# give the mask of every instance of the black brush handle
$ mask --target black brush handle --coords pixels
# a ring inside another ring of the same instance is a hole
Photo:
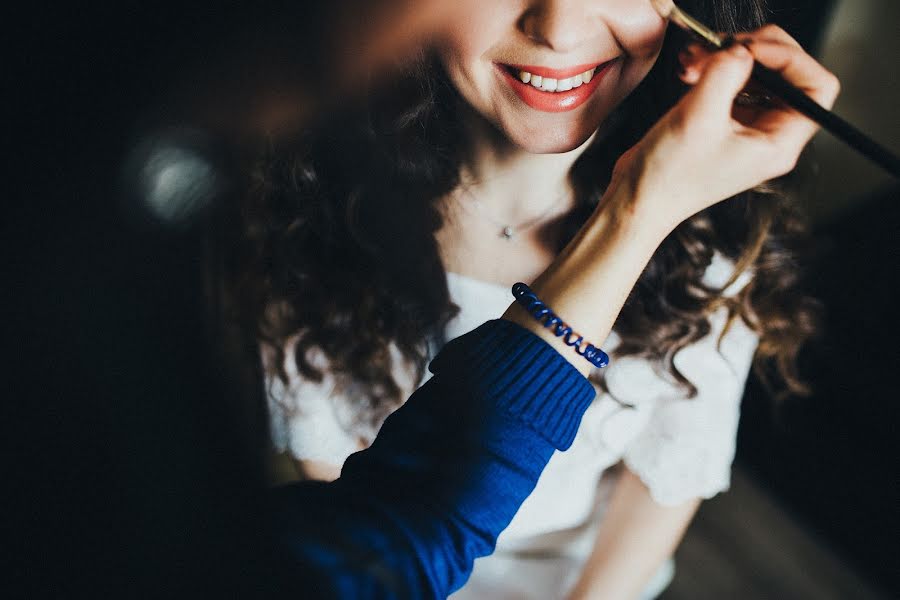
[[[756,62],[752,72],[752,78],[767,90],[790,106],[813,120],[836,137],[857,150],[896,177],[900,179],[900,158],[840,117],[824,108],[802,91],[788,82],[776,71]]]

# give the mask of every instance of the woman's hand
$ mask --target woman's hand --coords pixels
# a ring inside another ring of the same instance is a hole
[[[826,108],[831,108],[839,91],[838,79],[813,59],[783,29],[767,26],[754,32],[738,36],[738,43],[726,50],[711,52],[698,45],[690,45],[680,56],[683,67],[682,80],[693,87],[647,134],[639,143],[619,159],[613,177],[613,187],[627,186],[642,217],[652,219],[666,232],[697,212],[713,204],[792,170],[800,153],[817,129],[814,122],[776,100],[763,106],[735,106],[735,100],[747,85],[754,59],[775,70]]]

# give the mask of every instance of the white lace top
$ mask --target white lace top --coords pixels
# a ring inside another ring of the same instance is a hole
[[[712,331],[704,338],[675,354],[674,364],[697,387],[697,396],[686,400],[684,391],[655,370],[648,361],[631,357],[616,358],[618,336],[613,332],[601,346],[612,357],[605,374],[610,393],[599,394],[586,413],[571,449],[553,455],[534,490],[498,541],[498,552],[477,562],[471,581],[452,598],[558,598],[560,587],[572,579],[590,550],[586,531],[597,524],[614,481],[604,473],[621,461],[645,483],[656,502],[672,506],[693,498],[708,498],[728,488],[742,393],[758,338],[739,318],[716,347],[727,317],[725,307],[710,316]],[[292,354],[285,358],[291,385],[285,387],[277,377],[269,380],[269,402],[273,440],[277,449],[289,451],[295,458],[322,461],[339,465],[375,433],[356,428],[344,402],[334,398],[335,382],[326,375],[320,384],[301,379],[296,370]],[[448,341],[503,313],[513,300],[506,287],[450,273],[447,278],[451,298],[461,309],[446,329]],[[704,276],[708,284],[723,285],[732,273],[732,263],[717,255]],[[412,391],[410,370],[396,369],[397,381]],[[751,279],[746,272],[725,291],[733,295]],[[556,564],[533,564],[535,551],[545,558],[555,557]],[[546,567],[554,571],[537,577]]]

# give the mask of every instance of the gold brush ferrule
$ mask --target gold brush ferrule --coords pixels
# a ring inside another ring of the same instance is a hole
[[[694,35],[699,41],[707,43],[717,49],[721,49],[730,45],[730,38],[724,38],[700,22],[681,10],[677,6],[673,6],[669,18],[674,23],[683,29]]]

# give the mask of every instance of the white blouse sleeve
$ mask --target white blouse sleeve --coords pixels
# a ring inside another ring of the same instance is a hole
[[[354,414],[354,404],[348,396],[361,391],[353,385],[338,386],[327,359],[319,350],[311,349],[307,357],[322,374],[322,381],[316,382],[303,377],[297,370],[294,352],[295,339],[286,343],[284,367],[289,380],[286,386],[278,376],[266,376],[266,383],[271,435],[275,449],[281,452],[288,451],[295,459],[315,461],[341,466],[349,455],[362,449],[375,437],[381,424],[372,424],[364,415]],[[414,378],[416,371],[404,358],[395,343],[389,346],[392,364],[392,374],[401,391],[402,400],[406,399],[418,385]],[[271,373],[272,352],[263,352],[263,361],[266,373]]]
[[[656,502],[668,506],[676,505],[693,498],[709,498],[729,487],[741,401],[746,381],[758,343],[758,336],[739,318],[734,320],[719,345],[719,339],[727,320],[727,309],[722,307],[710,316],[711,330],[707,336],[678,352],[674,358],[675,367],[698,389],[695,398],[671,395],[657,398],[647,421],[641,432],[626,446],[623,458],[628,468],[642,479]],[[750,280],[749,276],[740,278],[725,293],[732,295]],[[712,271],[707,278],[728,279],[716,276],[716,271]],[[714,262],[713,267],[721,271],[725,266]]]
[[[267,375],[266,383],[271,435],[274,448],[281,452],[288,451],[295,459],[317,461],[335,465],[342,465],[348,456],[360,449],[360,441],[345,427],[340,410],[341,403],[335,401],[335,381],[333,375],[324,369],[321,383],[303,378],[297,370],[291,342],[285,352],[285,367],[288,377],[287,385],[277,376]],[[271,354],[263,354],[264,364],[271,360]]]

